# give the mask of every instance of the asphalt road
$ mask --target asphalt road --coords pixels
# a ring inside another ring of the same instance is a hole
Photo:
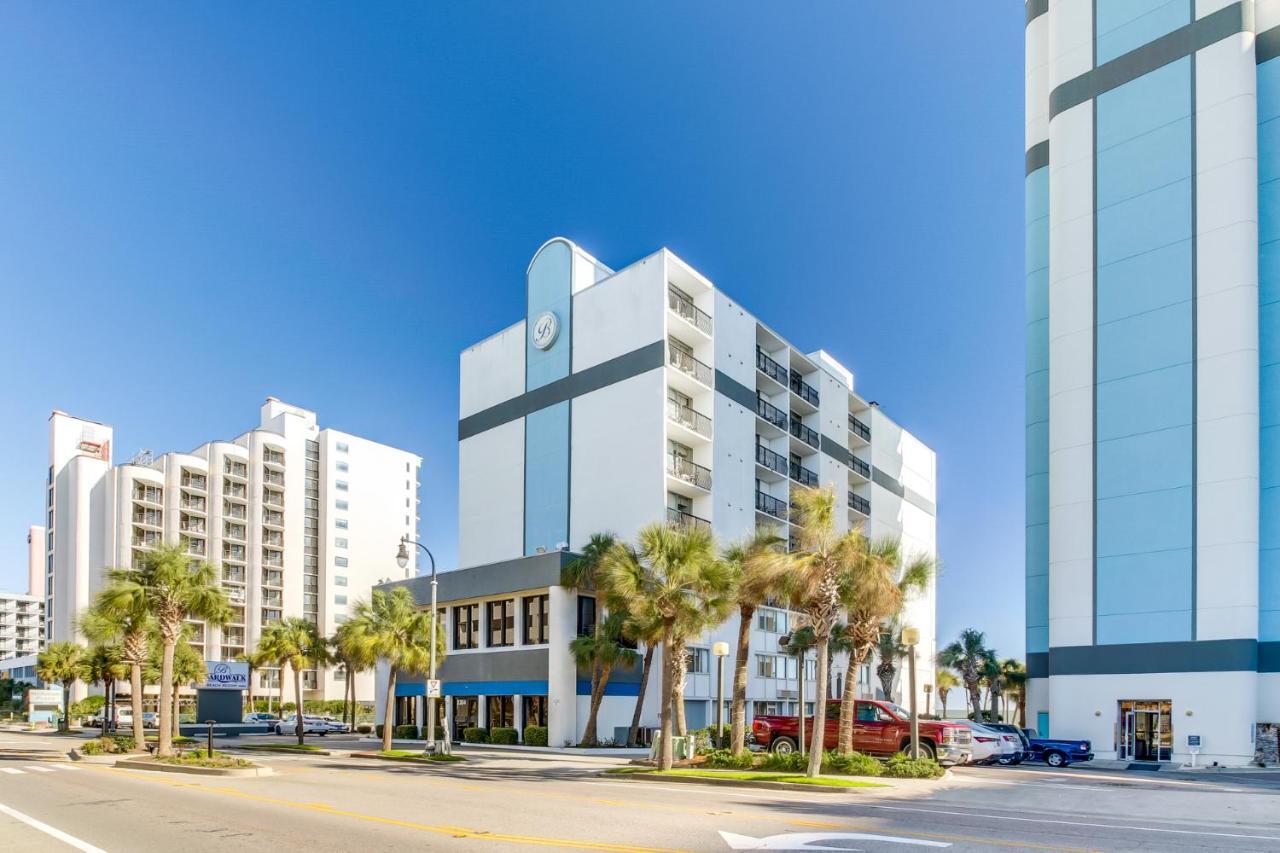
[[[55,759],[69,747],[65,739],[0,732],[0,847],[7,851],[255,850],[358,851],[402,850],[408,847],[478,850],[679,850],[784,849],[898,851],[914,849],[983,850],[1187,850],[1280,851],[1280,786],[1271,775],[1253,774],[1245,785],[1234,779],[1153,778],[1149,775],[1027,768],[976,768],[961,770],[942,783],[832,794],[781,792],[601,778],[609,759],[527,757],[519,754],[472,751],[466,763],[425,767],[343,757],[257,755],[277,773],[267,778],[198,777],[122,770]],[[330,738],[322,746],[353,746]]]

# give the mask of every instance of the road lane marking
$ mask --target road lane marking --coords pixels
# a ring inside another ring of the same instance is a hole
[[[54,768],[45,767],[39,766],[32,766],[25,768],[28,770],[34,772],[40,772],[45,773],[50,772],[54,772]]]
[[[0,803],[0,812],[13,818],[58,840],[85,853],[106,853],[102,849],[88,843]]]
[[[0,772],[3,772],[7,774],[21,774],[25,771],[17,768],[0,768]]]

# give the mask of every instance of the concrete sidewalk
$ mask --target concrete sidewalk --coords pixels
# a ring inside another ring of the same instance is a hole
[[[587,749],[581,748],[535,747],[520,745],[508,745],[464,743],[452,745],[452,751],[456,753],[493,754],[512,754],[520,757],[547,758],[556,758],[566,756],[597,759],[615,759],[620,762],[628,762],[637,758],[645,758],[650,754],[648,749],[598,748]],[[393,739],[392,744],[395,749],[425,749],[426,742],[422,740],[409,740]],[[362,737],[359,741],[372,745],[382,744],[380,738]]]

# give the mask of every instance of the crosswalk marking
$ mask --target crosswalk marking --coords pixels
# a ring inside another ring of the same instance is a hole
[[[33,766],[27,769],[36,772],[54,772],[54,769],[49,767]]]
[[[20,774],[23,772],[21,769],[13,768],[0,768],[0,772],[3,772],[9,774]]]
[[[43,773],[54,772],[58,770],[65,770],[80,771],[81,768],[66,764],[55,764],[50,766],[28,765],[21,767],[0,767],[0,772],[7,774],[14,775],[23,774],[29,771]]]

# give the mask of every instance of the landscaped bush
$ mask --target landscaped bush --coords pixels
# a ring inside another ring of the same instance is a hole
[[[938,778],[946,771],[935,760],[928,758],[911,759],[904,753],[897,753],[888,760],[884,767],[884,775],[896,778]]]
[[[249,768],[255,766],[251,761],[217,752],[210,756],[203,750],[192,750],[168,757],[155,759],[161,763],[182,766],[191,766],[217,768]]]
[[[797,752],[789,753],[771,753],[767,754],[760,765],[760,770],[787,772],[801,772],[806,770],[808,765],[808,756]]]
[[[845,753],[830,751],[824,754],[822,769],[823,773],[842,775],[871,776],[881,776],[884,772],[884,766],[877,758],[857,752]]]
[[[398,725],[393,728],[393,737],[396,739],[419,739],[420,736],[418,726],[412,724]]]
[[[356,727],[356,732],[363,734],[368,734],[373,731],[373,727],[368,724],[361,724]]]
[[[518,733],[515,728],[499,727],[494,727],[489,734],[489,742],[495,744],[503,744],[510,745],[518,743]]]
[[[703,766],[715,769],[752,769],[756,759],[749,751],[745,751],[739,755],[734,755],[730,749],[717,749],[705,754]]]
[[[544,726],[528,726],[524,729],[523,736],[523,743],[527,746],[537,746],[544,747],[548,745],[548,729]]]
[[[109,753],[126,752],[133,751],[136,747],[136,742],[132,736],[115,734],[99,739],[103,744],[105,751]]]
[[[103,755],[106,751],[102,740],[91,740],[85,742],[80,748],[80,752],[86,755]]]
[[[722,729],[715,724],[707,726],[706,732],[713,748],[718,749],[727,749],[731,747],[731,727],[727,723]]]
[[[475,727],[468,727],[463,730],[463,741],[469,743],[489,743],[489,735],[486,729]]]

